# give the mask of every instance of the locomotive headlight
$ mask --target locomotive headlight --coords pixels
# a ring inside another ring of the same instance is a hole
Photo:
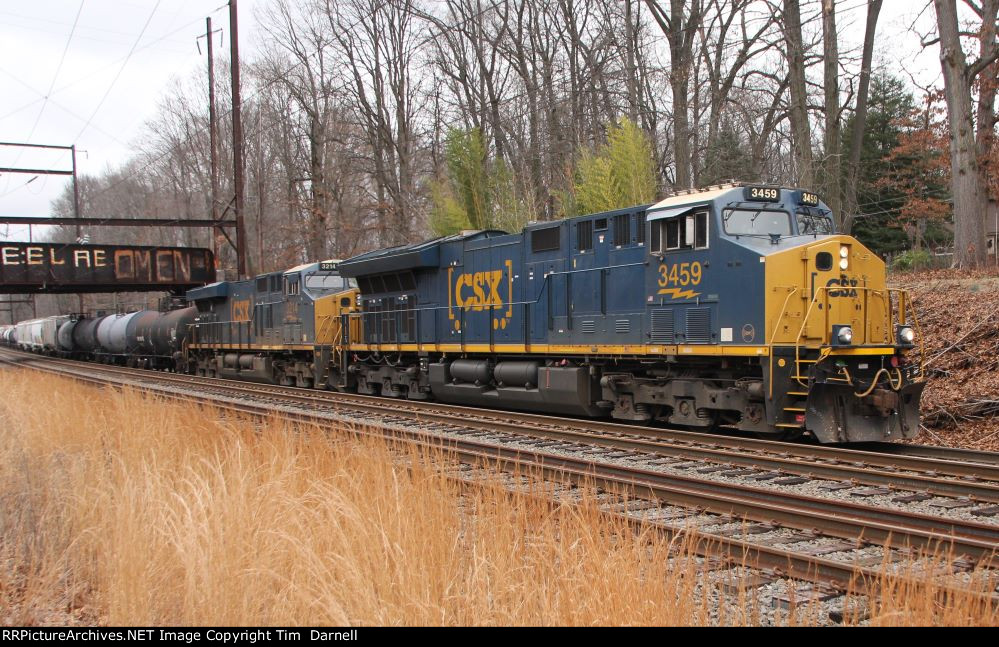
[[[846,246],[841,246],[840,251],[840,257],[844,259],[848,258],[849,252],[849,248]]]
[[[897,326],[897,340],[900,345],[913,345],[915,338],[915,332],[913,328],[909,326]]]
[[[841,258],[840,263],[839,261],[839,266],[841,270],[847,270],[849,266],[849,262],[847,258]]]
[[[841,345],[848,345],[852,343],[853,335],[852,327],[844,325],[833,327],[833,334],[835,342]]]
[[[840,254],[841,259],[839,263],[840,270],[847,270],[849,266],[849,248],[846,246],[841,246],[839,254]]]

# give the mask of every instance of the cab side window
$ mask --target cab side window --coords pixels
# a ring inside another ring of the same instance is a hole
[[[651,240],[650,251],[655,254],[684,249],[706,249],[709,244],[709,220],[707,211],[697,212],[658,220],[651,222]]]

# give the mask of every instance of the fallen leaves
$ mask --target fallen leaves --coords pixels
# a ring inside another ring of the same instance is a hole
[[[999,269],[993,267],[982,271],[940,270],[894,275],[890,277],[891,286],[907,288],[914,299],[920,330],[929,381],[922,398],[922,431],[916,443],[967,447],[982,450],[999,451]]]

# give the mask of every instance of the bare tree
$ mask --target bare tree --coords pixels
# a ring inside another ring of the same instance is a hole
[[[984,215],[987,210],[987,192],[979,162],[979,143],[991,140],[992,133],[976,136],[972,98],[972,86],[978,76],[993,64],[998,54],[996,42],[996,22],[999,5],[995,0],[986,0],[979,9],[982,22],[980,33],[980,56],[974,63],[968,63],[961,42],[961,33],[958,23],[956,0],[934,0],[937,17],[941,64],[943,73],[948,116],[950,127],[950,147],[952,171],[952,189],[954,204],[955,245],[954,264],[958,267],[976,267],[985,260],[985,242]],[[984,125],[991,129],[995,122],[993,105],[984,106],[980,104],[979,110],[987,115],[979,121],[979,129]],[[995,95],[993,89],[986,97],[994,101]]]
[[[842,209],[843,215],[840,231],[850,233],[858,209],[857,200],[857,186],[864,133],[866,126],[873,51],[877,24],[883,0],[868,0],[865,33],[853,129],[851,135],[850,157],[848,161]]]
[[[811,132],[808,113],[808,101],[805,71],[805,53],[802,35],[799,0],[784,0],[782,26],[787,48],[786,56],[789,76],[790,105],[788,114],[791,128],[791,136],[799,185],[809,187],[814,186],[814,173],[811,143]]]
[[[646,0],[646,4],[666,37],[669,44],[671,61],[669,78],[672,91],[673,109],[673,145],[675,169],[675,186],[682,188],[688,188],[692,186],[689,109],[689,83],[694,62],[693,48],[699,25],[702,18],[702,9],[700,0],[670,0],[670,10],[665,10],[657,0]]]
[[[397,244],[410,241],[412,232],[417,228],[416,203],[419,199],[417,175],[419,144],[416,128],[416,113],[419,108],[419,81],[414,74],[417,61],[419,19],[415,11],[415,0],[324,0],[320,8],[342,57],[342,63],[351,80],[351,98],[370,150],[376,207],[381,215],[378,219],[378,243]]]

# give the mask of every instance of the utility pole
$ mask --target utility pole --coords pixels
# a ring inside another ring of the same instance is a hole
[[[239,280],[245,278],[247,273],[245,252],[246,242],[244,215],[244,177],[243,136],[241,120],[241,109],[238,42],[237,0],[229,0],[230,35],[231,49],[232,116],[235,205],[236,225],[237,271]]]
[[[76,148],[75,144],[71,145],[72,163],[72,169],[73,173],[72,178],[74,206],[74,218],[79,220],[80,216],[80,206],[77,167]],[[82,229],[81,225],[78,221],[75,228],[75,236],[77,243],[82,242]],[[82,293],[78,295],[78,312],[84,313],[84,297]]]
[[[211,188],[211,220],[219,220],[218,206],[219,202],[218,142],[215,90],[212,19],[209,15],[206,19],[206,33],[208,64],[209,108],[210,158]],[[221,249],[222,228],[212,229],[213,252],[215,256],[216,270],[218,269]]]

